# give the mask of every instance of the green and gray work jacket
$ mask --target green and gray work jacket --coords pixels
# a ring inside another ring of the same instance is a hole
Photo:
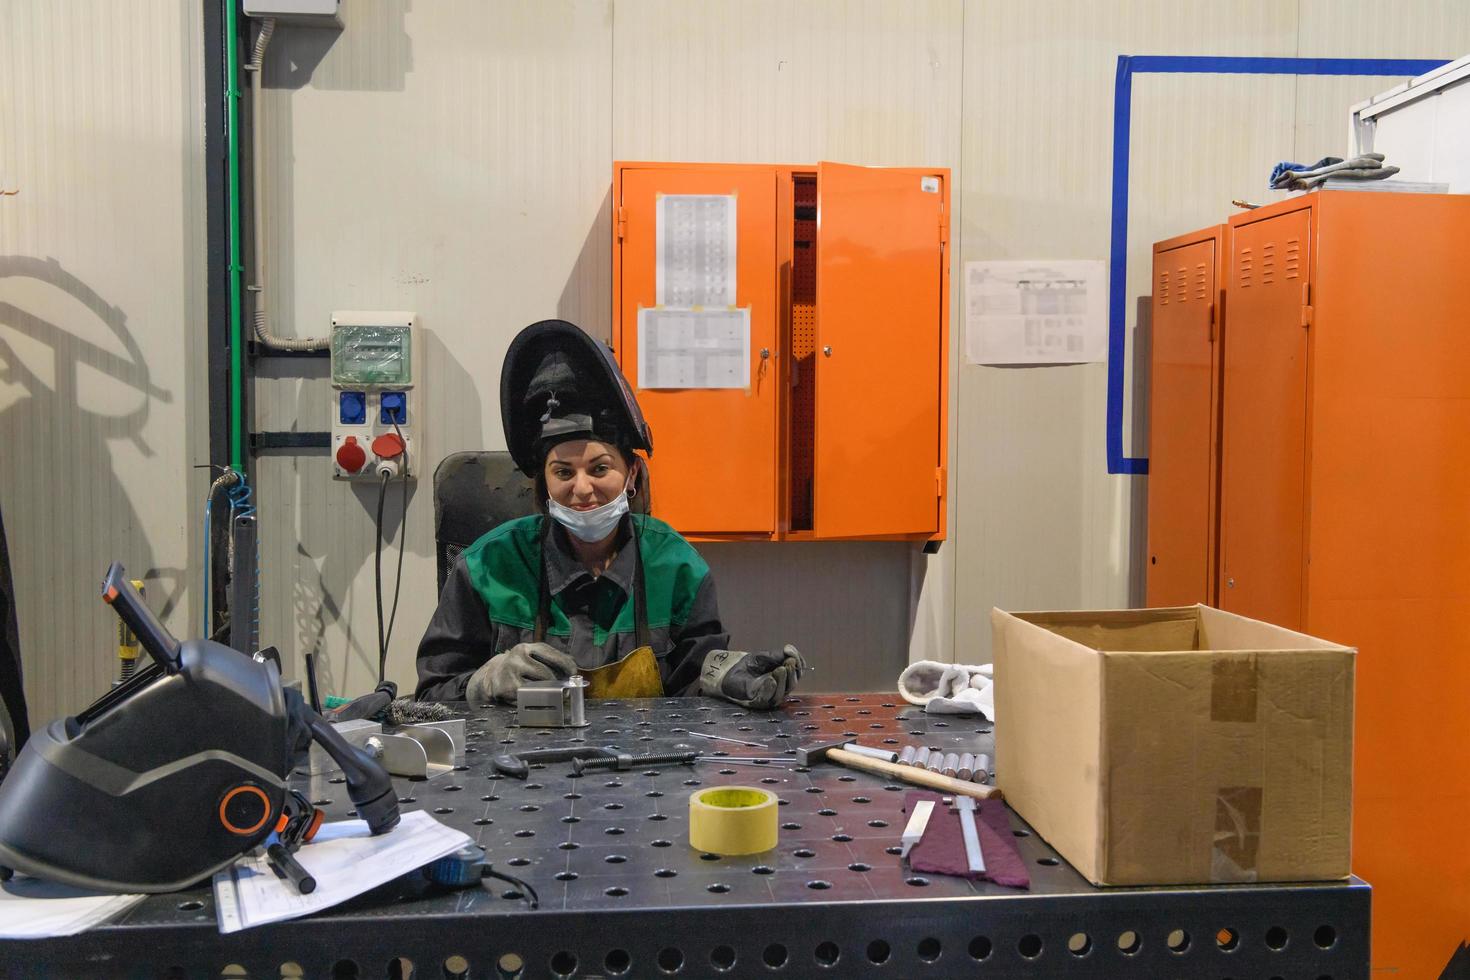
[[[571,655],[585,669],[618,662],[638,647],[633,590],[635,563],[641,554],[646,595],[648,630],[665,691],[671,695],[697,695],[704,658],[709,651],[728,648],[729,637],[719,619],[714,584],[707,565],[691,545],[663,521],[640,515],[624,518],[615,560],[596,577],[574,555],[564,529],[554,524],[545,539],[546,579],[550,596],[550,615],[544,642]],[[417,651],[418,700],[463,701],[470,676],[494,655],[535,639],[542,561],[543,516],[535,515],[500,524],[462,552],[445,582],[436,611]],[[638,522],[638,548],[631,547],[631,521]]]

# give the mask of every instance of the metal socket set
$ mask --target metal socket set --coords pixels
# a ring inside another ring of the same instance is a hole
[[[910,744],[899,750],[897,764],[921,768],[953,778],[987,785],[993,777],[990,755],[983,753],[958,752]]]

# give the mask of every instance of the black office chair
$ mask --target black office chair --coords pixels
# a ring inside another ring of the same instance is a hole
[[[442,460],[434,474],[435,527],[438,586],[441,591],[459,554],[482,535],[505,521],[528,515],[535,510],[533,482],[517,470],[510,453],[502,451],[470,451],[453,453]]]
[[[504,451],[466,451],[446,455],[434,472],[435,527],[438,587],[441,592],[451,570],[460,553],[484,534],[503,522],[534,513],[536,509],[533,481],[518,471],[509,453]],[[645,493],[632,501],[630,506],[633,513],[648,514],[649,496]]]

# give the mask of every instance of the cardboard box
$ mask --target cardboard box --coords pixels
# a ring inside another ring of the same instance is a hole
[[[1094,884],[1132,885],[1331,880],[1349,876],[1355,650],[1205,606],[1145,610],[1011,613],[992,610],[995,667],[997,780],[1012,808]]]

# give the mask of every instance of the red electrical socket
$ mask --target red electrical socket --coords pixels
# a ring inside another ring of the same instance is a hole
[[[384,433],[373,440],[371,447],[374,455],[381,459],[393,459],[403,455],[405,448],[405,442],[395,433]]]
[[[361,471],[367,460],[367,453],[358,442],[356,436],[347,436],[342,444],[338,449],[336,455],[336,461],[339,467],[348,474],[355,474]]]

